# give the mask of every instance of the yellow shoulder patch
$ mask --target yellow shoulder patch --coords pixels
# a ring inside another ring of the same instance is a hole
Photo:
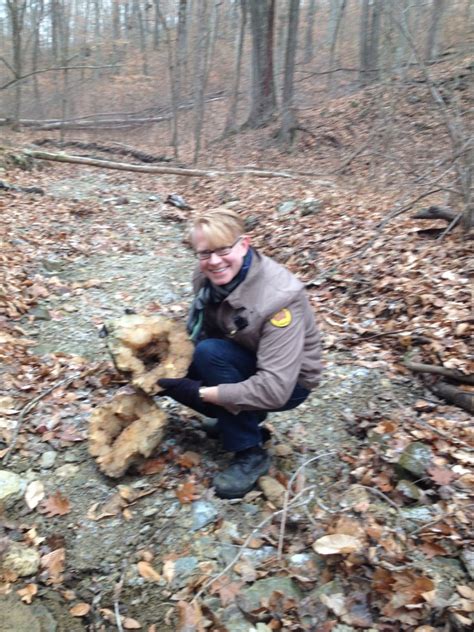
[[[270,322],[273,325],[277,327],[285,327],[289,325],[292,321],[292,315],[289,309],[285,308],[276,313],[271,319]]]

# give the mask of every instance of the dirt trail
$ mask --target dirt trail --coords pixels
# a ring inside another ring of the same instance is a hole
[[[262,494],[239,501],[220,501],[205,489],[214,471],[223,465],[227,456],[198,429],[197,421],[186,411],[170,402],[164,402],[170,415],[169,429],[157,455],[180,454],[188,450],[199,453],[202,460],[189,471],[168,460],[164,472],[146,476],[132,472],[119,481],[104,478],[88,455],[86,442],[75,443],[66,448],[41,441],[41,437],[32,435],[28,458],[14,454],[10,468],[28,480],[42,480],[48,495],[59,489],[71,502],[71,513],[50,518],[29,511],[20,501],[14,511],[24,524],[35,525],[39,536],[65,542],[66,570],[61,588],[42,586],[37,600],[54,618],[41,629],[65,631],[116,629],[113,615],[114,587],[123,579],[119,600],[121,614],[139,621],[144,629],[154,623],[159,631],[176,630],[176,621],[168,615],[179,597],[186,599],[186,587],[199,573],[217,574],[236,555],[237,547],[269,513],[269,506]],[[38,261],[38,275],[58,278],[58,292],[38,305],[35,321],[27,318],[22,324],[29,337],[37,341],[36,352],[44,354],[59,352],[82,356],[92,361],[106,357],[105,346],[98,336],[99,323],[122,314],[126,306],[141,310],[154,302],[166,306],[188,303],[191,295],[190,272],[193,261],[190,250],[183,244],[183,227],[159,218],[161,204],[155,191],[130,191],[130,185],[114,186],[112,176],[95,174],[54,182],[47,193],[59,201],[67,196],[81,199],[86,205],[97,200],[111,204],[109,212],[78,217],[74,228],[80,238],[81,253],[72,261],[62,256],[59,242],[57,252],[45,253]],[[270,415],[275,469],[289,476],[308,459],[322,455],[306,469],[306,484],[315,484],[317,501],[331,508],[335,496],[348,488],[349,465],[335,457],[334,452],[356,453],[358,447],[353,431],[359,416],[391,414],[408,406],[418,395],[402,381],[395,381],[378,370],[358,365],[355,357],[328,354],[323,382],[304,405],[294,411]],[[119,513],[97,520],[97,503],[106,503],[125,485],[137,492],[153,492],[138,499],[129,509],[129,514]],[[91,391],[85,389],[59,415],[72,427],[82,431],[86,428]],[[140,575],[137,565],[146,551],[152,554],[154,568],[163,575],[164,561],[175,558],[175,575],[152,583]],[[227,623],[229,630],[247,630],[251,626],[232,607],[225,609],[211,596],[207,602]],[[191,477],[204,492],[199,500],[181,505],[176,496],[176,487]],[[276,542],[267,541],[261,548],[247,550],[248,558],[254,566],[276,555]],[[48,420],[48,414],[57,414],[54,399],[43,402],[29,419],[30,428]],[[77,601],[94,605],[85,618],[73,618],[68,611]],[[290,517],[290,534],[304,515],[302,508]],[[114,393],[102,388],[95,402]],[[72,601],[68,601],[67,589],[75,592]]]

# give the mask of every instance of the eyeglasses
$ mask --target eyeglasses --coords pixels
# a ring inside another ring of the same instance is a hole
[[[240,235],[233,244],[229,246],[224,246],[213,250],[209,250],[197,251],[195,254],[199,260],[206,260],[210,258],[212,254],[216,254],[217,256],[222,257],[228,255],[232,250],[235,246],[242,238]]]

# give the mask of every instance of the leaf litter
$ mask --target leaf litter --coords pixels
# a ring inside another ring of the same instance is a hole
[[[6,455],[17,430],[9,468],[21,475],[32,472],[24,506],[0,521],[5,551],[13,538],[40,551],[41,566],[33,581],[2,570],[1,593],[15,591],[26,604],[54,594],[60,599],[46,601],[63,630],[108,629],[120,618],[123,629],[229,630],[237,598],[241,615],[258,629],[330,629],[338,624],[360,628],[423,630],[431,625],[467,627],[472,624],[472,426],[468,414],[437,399],[403,365],[405,357],[472,374],[468,350],[470,327],[467,245],[453,232],[442,243],[420,237],[420,224],[405,215],[378,229],[396,202],[394,187],[371,189],[357,160],[350,176],[285,182],[284,190],[271,182],[225,181],[206,179],[184,193],[192,208],[207,208],[228,197],[252,224],[253,243],[291,268],[306,284],[324,336],[327,365],[323,383],[305,408],[272,417],[274,464],[270,476],[285,490],[284,497],[256,490],[237,503],[217,501],[208,487],[224,456],[201,435],[196,417],[169,403],[170,429],[158,451],[117,485],[98,473],[85,446],[87,419],[92,409],[125,384],[99,345],[100,323],[130,307],[184,316],[191,292],[188,276],[192,260],[179,226],[169,224],[187,216],[165,218],[165,208],[148,199],[157,186],[151,177],[86,171],[80,177],[64,164],[46,172],[9,172],[12,182],[40,184],[48,193],[44,198],[5,193],[1,223],[11,237],[2,241],[1,257],[7,268],[0,314],[4,387],[0,401],[0,453]],[[429,464],[418,477],[399,467],[400,457],[415,442],[430,447]],[[129,187],[136,199],[127,209],[101,201],[101,190]],[[218,514],[203,528],[192,531],[192,513],[197,503],[214,503]],[[302,592],[298,600],[283,596],[288,584],[265,589],[252,606],[249,593],[269,580],[289,581]],[[323,210],[313,215],[301,214],[298,201],[317,197]],[[169,290],[153,275],[168,273],[167,255],[177,261],[177,274],[168,279]],[[160,198],[176,187],[174,178],[162,178]],[[297,200],[290,216],[279,208],[288,199]],[[88,193],[74,198],[87,178]],[[60,197],[66,182],[74,195]]]

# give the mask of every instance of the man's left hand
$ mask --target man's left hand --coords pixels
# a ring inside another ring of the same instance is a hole
[[[199,389],[202,385],[201,381],[194,380],[187,378],[178,378],[174,379],[170,378],[163,378],[158,380],[158,385],[165,390],[164,392],[158,394],[168,396],[174,399],[178,402],[194,409],[199,408],[202,403],[199,394]]]

